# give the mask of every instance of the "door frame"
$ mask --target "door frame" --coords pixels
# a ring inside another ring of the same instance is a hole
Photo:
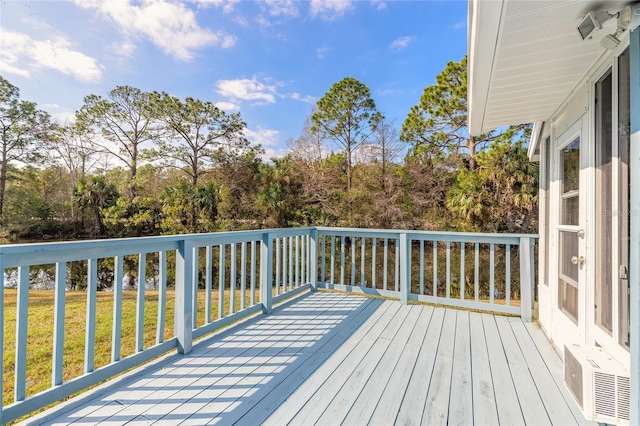
[[[550,249],[551,253],[550,270],[551,297],[553,309],[553,338],[560,348],[566,343],[575,343],[586,344],[588,336],[588,312],[586,312],[589,284],[588,280],[589,260],[588,244],[590,237],[588,229],[589,220],[588,213],[588,195],[591,191],[591,180],[589,174],[591,148],[589,143],[591,139],[589,114],[584,113],[571,125],[559,135],[553,138],[551,145],[552,152],[551,189],[550,231],[551,240]],[[585,263],[579,267],[578,282],[578,313],[577,324],[566,314],[562,310],[559,305],[559,270],[561,254],[559,237],[562,230],[574,232],[584,230],[584,237],[579,239],[579,251],[574,255],[585,257]],[[561,191],[561,166],[559,162],[561,150],[576,139],[580,138],[579,193],[579,218],[578,225],[561,225],[561,203],[560,199]]]

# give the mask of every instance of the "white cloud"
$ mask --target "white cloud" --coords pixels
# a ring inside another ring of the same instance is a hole
[[[255,76],[251,79],[220,80],[216,82],[217,92],[221,95],[233,99],[255,101],[261,101],[269,103],[275,103],[275,98],[277,95],[277,91],[276,86],[263,83],[257,80]]]
[[[73,125],[74,124],[76,120],[76,116],[75,112],[71,111],[62,111],[64,112],[59,112],[51,113],[51,116],[59,123],[65,126]]]
[[[187,61],[193,59],[193,51],[212,45],[219,45],[225,48],[233,46],[235,42],[235,38],[221,31],[213,32],[209,29],[200,27],[196,20],[194,12],[181,3],[164,0],[146,1],[138,5],[131,4],[131,0],[121,1],[75,0],[81,7],[97,10],[100,14],[109,18],[118,26],[121,32],[132,38],[146,38],[165,52],[181,60]],[[220,2],[209,2],[217,5]]]
[[[265,152],[264,159],[269,159],[275,157],[282,157],[286,152],[286,148],[281,147],[278,140],[279,130],[265,129],[259,126],[256,130],[245,129],[244,134],[247,139],[254,144],[260,144]]]
[[[215,103],[215,106],[220,109],[226,111],[235,111],[240,109],[240,107],[236,104],[235,104],[231,102],[221,101]]]
[[[2,29],[2,49],[0,53],[0,67],[3,71],[27,77],[30,75],[30,71],[43,68],[53,69],[67,75],[71,75],[78,80],[86,83],[99,81],[102,77],[102,70],[95,59],[80,52],[72,49],[71,43],[64,38],[60,36],[53,40],[35,40],[27,35]]]
[[[319,59],[324,59],[326,54],[332,48],[328,47],[321,47],[317,49],[316,48],[316,53]]]
[[[338,18],[344,15],[349,10],[353,8],[353,4],[352,0],[311,0],[310,5],[310,12],[313,17],[320,17],[323,19],[330,20]]]
[[[267,10],[271,16],[288,16],[295,17],[299,16],[299,12],[298,8],[296,4],[293,0],[264,0],[263,9]]]
[[[397,52],[405,49],[414,39],[414,37],[408,36],[404,36],[396,39],[389,45],[389,49]]]
[[[239,2],[239,0],[195,0],[196,4],[206,7],[211,5],[222,9],[224,13],[229,13],[233,11],[235,4]]]
[[[377,9],[375,10],[385,10],[387,7],[387,5],[385,1],[379,0],[371,0],[371,4]]]
[[[307,103],[314,104],[319,100],[315,97],[309,95],[305,96],[301,96],[298,92],[294,92],[289,95],[290,99],[297,100]]]
[[[0,59],[0,72],[17,75],[23,77],[30,77],[30,73],[29,70],[24,69],[16,67],[13,66],[4,61],[5,60]]]

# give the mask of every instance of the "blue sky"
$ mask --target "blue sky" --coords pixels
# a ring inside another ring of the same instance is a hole
[[[182,98],[189,96],[213,102],[229,112],[240,111],[248,127],[247,136],[252,142],[261,143],[269,156],[285,154],[287,148],[285,140],[299,136],[305,119],[315,103],[336,82],[347,76],[356,78],[368,86],[379,110],[400,127],[411,106],[417,103],[425,86],[432,84],[449,60],[460,60],[466,52],[466,1],[319,1],[266,0],[262,1],[208,0],[179,2],[166,0],[130,1],[77,0],[72,2],[2,1],[0,19],[0,74],[20,88],[22,99],[31,100],[63,122],[71,119],[87,94],[104,95],[118,85],[129,85],[145,90],[165,91]]]

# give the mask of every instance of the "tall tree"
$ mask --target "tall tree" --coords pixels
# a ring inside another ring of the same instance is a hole
[[[520,137],[514,144],[509,137],[499,138],[485,151],[478,154],[476,172],[471,172],[463,169],[459,172],[455,183],[448,192],[446,204],[449,210],[461,220],[459,228],[472,231],[521,233],[535,232],[537,215],[538,183],[538,164],[529,161],[525,144],[530,134],[530,126],[513,137]]]
[[[19,89],[0,75],[0,128],[2,132],[0,159],[0,221],[2,217],[7,180],[7,168],[10,163],[16,161],[29,163],[40,155],[34,148],[37,142],[44,140],[49,137],[52,125],[49,115],[45,111],[38,110],[34,102],[20,100]]]
[[[68,186],[71,190],[68,195],[71,205],[71,216],[75,219],[75,213],[73,199],[73,189],[79,179],[84,179],[89,172],[95,167],[99,159],[97,153],[92,145],[92,141],[95,136],[91,130],[79,123],[68,126],[59,126],[53,137],[48,140],[45,146],[49,162],[57,165],[62,163],[68,172],[69,180]]]
[[[329,91],[317,102],[317,110],[311,117],[313,124],[312,131],[319,131],[326,137],[332,140],[340,149],[344,151],[347,163],[347,193],[352,189],[353,153],[370,138],[382,117],[381,113],[377,111],[374,101],[371,97],[369,88],[355,78],[347,77],[333,85]]]
[[[210,102],[187,97],[184,102],[177,98],[163,92],[153,94],[154,108],[158,117],[165,125],[164,138],[160,138],[156,142],[157,147],[149,152],[154,158],[159,159],[165,166],[172,166],[184,171],[189,176],[192,186],[197,186],[202,175],[208,172],[207,168],[214,160],[221,150],[245,149],[247,142],[243,135],[246,124],[241,118],[240,113],[227,114]]]
[[[261,167],[261,188],[258,194],[257,205],[269,215],[270,226],[281,228],[291,226],[292,222],[295,217],[296,213],[300,213],[301,203],[301,186],[300,177],[295,173],[294,166],[291,157],[288,155],[280,159],[273,159],[271,164],[263,164]]]
[[[417,149],[430,158],[448,159],[455,163],[463,159],[467,161],[469,170],[473,171],[476,166],[476,156],[478,149],[496,137],[493,133],[488,134],[477,137],[470,136],[467,127],[467,60],[466,56],[459,62],[449,61],[445,68],[436,78],[436,83],[425,88],[418,105],[413,106],[403,124],[400,137],[402,141],[410,143],[414,150]]]
[[[128,196],[130,201],[136,197],[136,175],[139,163],[141,150],[144,143],[150,141],[154,138],[154,126],[156,119],[150,106],[150,94],[129,86],[118,86],[109,92],[106,99],[96,95],[90,95],[84,98],[84,105],[77,114],[77,121],[84,126],[98,128],[103,138],[94,138],[94,143],[101,151],[112,154],[127,166],[129,170],[129,181]]]
[[[95,236],[108,237],[106,227],[104,224],[103,210],[115,205],[119,196],[116,187],[112,184],[107,182],[104,176],[93,176],[88,179],[80,179],[78,185],[74,191],[74,202],[83,210],[87,210],[93,215],[93,233]]]

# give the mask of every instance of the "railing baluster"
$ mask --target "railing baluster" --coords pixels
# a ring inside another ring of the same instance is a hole
[[[52,378],[52,386],[56,386],[62,384],[63,380],[64,337],[65,304],[66,292],[66,262],[58,262],[56,265],[55,286],[54,305],[54,330],[53,353]]]
[[[294,247],[295,249],[293,237],[289,237],[289,281],[288,279],[289,290],[293,289],[294,283],[294,271],[295,267],[294,262]]]
[[[318,230],[314,229],[310,231],[309,240],[309,246],[310,250],[309,254],[310,258],[310,264],[309,268],[310,272],[310,283],[312,291],[317,291],[318,263]]]
[[[395,258],[395,263],[394,267],[395,273],[395,290],[396,292],[400,291],[399,284],[400,286],[400,241],[401,240],[398,239],[394,240]]]
[[[282,278],[282,291],[284,294],[287,290],[288,276],[288,250],[287,237],[282,237],[282,251],[283,249],[282,258],[283,263]]]
[[[241,284],[240,305],[240,309],[246,309],[246,257],[247,253],[246,242],[242,242],[241,245]]]
[[[326,282],[326,258],[325,245],[326,241],[325,236],[323,233],[320,237],[321,246],[320,251],[321,249],[321,282],[324,283]]]
[[[490,271],[490,303],[492,304],[494,303],[495,283],[495,264],[494,266],[495,258],[495,244],[491,242],[490,247],[490,257],[489,261]]]
[[[229,311],[231,315],[235,312],[236,290],[236,266],[237,261],[236,256],[236,243],[231,244],[230,273],[230,306]]]
[[[206,259],[205,274],[205,315],[204,320],[205,324],[209,324],[211,321],[211,298],[212,276],[212,247],[207,244],[205,252]]]
[[[372,280],[371,288],[376,288],[376,247],[377,243],[375,237],[373,237],[372,240],[372,246],[371,267],[371,274]]]
[[[506,264],[505,269],[505,304],[510,307],[511,296],[510,298],[511,286],[510,280],[511,278],[511,245],[506,243],[505,250],[505,260]]]
[[[520,288],[521,310],[521,316],[524,321],[531,321],[533,313],[533,280],[534,274],[533,270],[534,264],[534,257],[533,248],[534,240],[528,237],[524,237],[520,239],[519,255],[520,261]]]
[[[435,297],[439,296],[438,295],[438,242],[434,240],[433,243],[433,291],[432,295]]]
[[[424,240],[420,240],[420,295],[424,295]]]
[[[158,298],[158,320],[156,342],[158,344],[164,342],[164,334],[166,315],[167,272],[167,258],[166,251],[159,251],[159,280],[160,282]],[[210,247],[207,247],[207,257],[209,261],[207,275],[209,280],[208,283],[209,293],[208,302],[209,300],[208,309],[208,313],[210,310],[211,282],[211,252]]]
[[[301,278],[300,274],[301,270],[300,271],[301,263],[301,251],[300,253],[301,247],[300,240],[299,236],[294,236],[294,276],[293,289],[297,288],[300,284]]]
[[[383,261],[383,290],[387,291],[388,285],[388,240],[386,237],[384,240]]]
[[[341,238],[341,267],[340,284],[343,285],[345,284],[344,278],[345,272],[345,238],[343,235]]]
[[[306,265],[307,251],[307,247],[306,236],[300,236],[301,243],[300,248],[301,255],[300,262],[300,285],[306,284],[308,281],[306,278],[307,274]]]
[[[331,240],[331,266],[330,270],[331,274],[331,278],[330,282],[335,284],[335,260],[336,262],[335,255],[335,243],[336,239],[334,235],[330,236]]]
[[[225,284],[226,266],[226,261],[225,244],[222,244],[218,247],[220,248],[219,257],[219,275],[218,298],[218,320],[224,317]]]
[[[120,360],[121,354],[122,317],[123,287],[123,269],[124,259],[122,255],[114,256],[114,278],[113,291],[114,295],[113,306],[113,319],[112,342],[111,362],[115,362]]]
[[[474,298],[475,302],[479,302],[479,243],[475,243],[475,247],[474,268]]]
[[[251,306],[255,305],[256,280],[256,257],[257,259],[256,250],[256,241],[251,241]]]
[[[88,259],[87,272],[87,298],[86,321],[85,348],[85,353],[84,372],[87,373],[94,371],[95,336],[96,308],[97,279],[97,259]]]
[[[199,247],[193,247],[192,260],[192,279],[191,284],[193,288],[191,294],[192,298],[191,302],[192,324],[195,329],[197,327],[198,293],[199,269]]]
[[[464,301],[465,295],[465,242],[460,242],[460,274],[459,285],[460,299]]]
[[[143,350],[144,330],[144,312],[145,298],[146,276],[146,253],[140,253],[139,258],[138,286],[137,291],[137,298],[136,329],[136,352],[140,352]]]
[[[15,364],[14,391],[14,397],[15,401],[21,401],[25,399],[26,391],[26,370],[27,348],[28,324],[28,303],[29,281],[29,266],[22,266],[18,268],[18,276],[19,278],[17,296],[16,327],[16,341]]]
[[[362,236],[361,241],[361,281],[361,285],[362,287],[366,287],[365,278],[365,250],[366,238]]]
[[[280,262],[281,264],[280,242],[280,238],[275,238],[274,244],[275,246],[276,259],[275,266],[276,264],[275,281],[275,294],[278,295],[280,294],[280,283],[281,267]],[[283,288],[283,293],[285,292]]]
[[[446,298],[448,299],[450,298],[451,276],[451,255],[450,257],[451,252],[450,241],[447,241],[446,244]]]
[[[271,313],[272,307],[272,271],[273,243],[271,234],[264,233],[261,241],[260,270],[260,280],[261,300],[263,307],[263,312],[267,314]]]
[[[351,238],[351,285],[355,287],[356,267],[356,237],[352,237],[354,238]]]
[[[399,254],[399,258],[401,265],[400,278],[401,282],[400,297],[400,302],[404,305],[408,305],[408,295],[411,291],[411,240],[406,233],[401,233],[399,241],[400,245],[396,246],[396,250]]]
[[[193,276],[191,269],[193,265],[193,261],[192,257],[194,253],[192,240],[185,239],[180,241],[176,253],[175,313],[174,320],[176,324],[176,335],[177,339],[178,353],[183,354],[191,353],[192,347],[193,339],[192,306],[192,297],[193,285],[189,282]]]

